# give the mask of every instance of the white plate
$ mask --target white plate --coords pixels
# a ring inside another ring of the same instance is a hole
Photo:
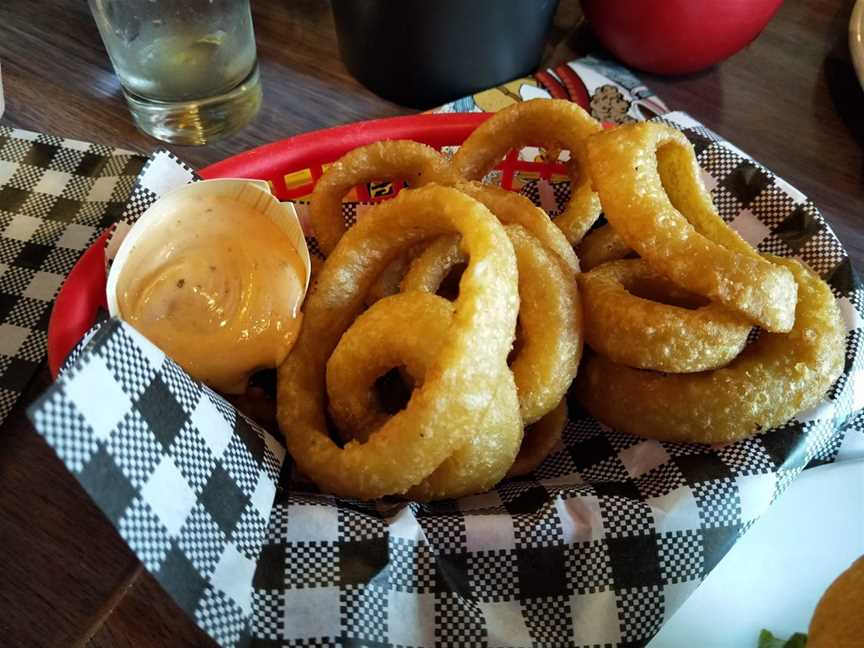
[[[806,470],[792,484],[731,550],[649,644],[647,648],[673,648],[697,645],[701,648],[755,648],[759,631],[764,628],[785,639],[795,632],[806,632],[816,603],[830,583],[857,558],[864,553],[864,521],[860,513],[864,508],[864,460],[850,460]]]

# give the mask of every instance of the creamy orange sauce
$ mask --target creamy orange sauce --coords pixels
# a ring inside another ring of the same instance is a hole
[[[244,393],[250,375],[256,370],[278,366],[288,354],[299,332],[302,317],[300,310],[305,288],[305,269],[287,234],[269,218],[244,203],[220,196],[189,199],[178,204],[176,214],[136,240],[117,281],[117,298],[121,316],[183,367],[189,374],[223,393]]]

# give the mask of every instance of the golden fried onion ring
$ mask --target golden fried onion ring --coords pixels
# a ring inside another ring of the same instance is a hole
[[[379,401],[375,389],[375,381],[393,368],[403,367],[416,388],[422,386],[426,372],[433,363],[443,344],[452,321],[453,303],[439,296],[414,291],[382,298],[359,316],[341,338],[327,362],[326,377],[329,410],[333,421],[346,440],[355,439],[364,441],[391,417]]]
[[[655,294],[676,297],[680,290],[641,259],[610,262],[579,276],[580,291],[583,300],[586,343],[594,350],[615,362],[636,368],[679,373],[688,373],[713,369],[726,365],[738,355],[745,346],[752,325],[744,318],[713,302],[695,309],[662,303],[633,294],[638,288],[649,289]]]
[[[566,269],[530,234],[520,225],[506,225],[506,230],[515,250],[518,268],[520,305],[519,320],[521,345],[510,365],[516,381],[523,422],[527,425],[536,421],[556,406],[566,392],[576,374],[582,350],[582,309],[574,276]],[[458,240],[448,237],[437,240],[413,262],[401,284],[403,292],[414,290],[435,293],[453,266],[465,259],[459,252]]]
[[[417,389],[423,385],[426,374],[445,342],[452,318],[453,304],[438,296],[414,291],[384,298],[361,315],[342,337],[327,364],[327,386],[331,416],[337,426],[359,440],[365,440],[390,418],[376,398],[374,382],[390,369],[404,365]],[[485,417],[478,417],[475,433],[426,479],[406,493],[414,499],[438,499],[485,491],[502,479],[512,464],[522,441],[522,427],[512,374],[505,368],[491,406],[487,408]]]
[[[547,214],[526,197],[514,192],[490,185],[485,185],[477,181],[460,183],[455,187],[486,205],[504,225],[521,225],[546,248],[555,254],[558,258],[571,272],[576,273],[580,270],[579,260],[572,247],[559,228],[549,219]]]
[[[400,290],[404,292],[411,291],[420,291],[430,293],[437,293],[445,279],[452,270],[467,260],[467,256],[461,251],[459,235],[449,235],[440,237],[434,240],[416,257],[412,260],[400,283]]]
[[[593,185],[599,194],[606,218],[623,240],[655,269],[688,291],[705,296],[747,316],[751,321],[771,332],[790,331],[795,319],[796,284],[791,274],[784,268],[766,261],[720,219],[701,181],[693,147],[681,132],[661,124],[644,122],[626,125],[592,136],[587,143],[587,153]]]
[[[524,476],[534,471],[545,460],[561,439],[563,430],[567,421],[568,412],[566,399],[562,399],[556,407],[535,423],[525,429],[524,436],[516,459],[507,474],[508,477]]]
[[[392,200],[374,206],[368,215],[346,232],[321,269],[317,283],[306,299],[304,324],[293,351],[279,369],[277,417],[288,448],[301,470],[322,488],[332,493],[367,499],[405,492],[425,479],[456,450],[466,444],[475,430],[478,421],[494,403],[513,338],[519,304],[516,263],[512,245],[500,224],[486,207],[455,189],[432,185],[402,192]],[[375,278],[400,252],[421,239],[458,232],[469,260],[460,282],[460,289],[447,339],[427,372],[423,385],[413,393],[405,409],[388,420],[365,444],[353,441],[341,448],[329,438],[325,414],[326,362],[340,338],[363,308],[363,299]]]
[[[408,248],[387,265],[375,280],[365,298],[365,303],[370,306],[384,297],[399,293],[399,284],[410,266],[411,262],[428,244],[425,240]]]
[[[589,232],[578,245],[578,255],[583,272],[587,272],[607,262],[622,259],[626,257],[634,251],[630,248],[610,225],[606,224]]]
[[[797,282],[799,295],[794,327],[786,334],[764,333],[725,368],[694,374],[665,374],[642,371],[617,364],[599,354],[589,357],[580,371],[576,393],[587,410],[600,421],[620,431],[643,437],[669,441],[713,444],[734,441],[783,424],[799,412],[816,405],[843,370],[845,330],[838,307],[828,285],[795,260],[772,257],[773,262],[789,270]]]
[[[566,238],[543,211],[527,198],[511,191],[478,182],[461,182],[455,187],[487,206],[498,218],[502,223],[521,225],[539,239],[542,244],[557,255],[560,260],[574,273],[579,272],[579,260]],[[400,255],[387,266],[369,290],[366,301],[370,305],[382,298],[399,293],[399,283],[405,275],[412,261],[428,244],[424,242],[413,246]],[[454,253],[459,254],[458,245]],[[448,266],[448,270],[452,268],[454,264]],[[438,284],[444,280],[443,275]],[[461,263],[463,259],[455,263]]]
[[[341,209],[344,196],[355,186],[373,181],[402,179],[415,188],[432,182],[444,185],[455,184],[457,177],[449,162],[433,148],[407,139],[377,142],[353,149],[330,166],[316,184],[311,198],[310,217],[313,232],[323,253],[329,255],[346,229]]]
[[[563,211],[554,222],[561,230],[571,245],[576,245],[600,215],[600,204],[585,168],[584,143],[587,137],[602,130],[601,125],[575,103],[566,100],[536,99],[511,104],[480,125],[464,142],[454,156],[453,163],[459,173],[468,180],[482,180],[511,149],[532,145],[556,150],[565,149],[570,151],[570,159],[567,164],[571,181],[571,197]]]
[[[365,303],[370,306],[385,297],[399,293],[399,285],[405,273],[409,267],[413,256],[406,252],[400,255],[388,264],[370,287],[369,291],[366,296]]]

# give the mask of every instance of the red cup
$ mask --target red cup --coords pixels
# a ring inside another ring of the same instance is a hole
[[[732,55],[755,39],[779,8],[783,0],[581,0],[583,13],[600,41],[609,51],[628,66],[652,73],[670,75],[692,73],[708,67]]]

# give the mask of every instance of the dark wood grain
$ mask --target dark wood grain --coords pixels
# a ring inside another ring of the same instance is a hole
[[[142,571],[128,589],[124,590],[125,595],[85,645],[89,648],[137,648],[143,646],[170,646],[174,648],[182,648],[196,646],[216,646],[213,642],[191,622],[186,622],[184,612],[164,594],[156,580],[147,571]]]
[[[35,380],[0,434],[0,548],[0,645],[17,646],[37,645],[70,646],[93,620],[116,587],[136,569],[138,563],[114,529],[44,441],[36,435],[24,417],[23,406],[48,384],[47,370]]]
[[[33,431],[19,406],[0,434],[0,645],[63,646],[88,642],[90,646],[213,645],[175,606],[147,573],[139,574],[137,560],[43,441]],[[864,194],[862,148],[864,140],[864,95],[852,72],[846,46],[848,16],[853,3],[843,0],[787,0],[772,23],[753,44],[712,70],[681,78],[642,77],[672,108],[685,110],[744,149],[811,197],[835,229],[857,265],[864,261]],[[80,0],[6,0],[0,3],[0,49],[7,106],[4,124],[147,152],[160,144],[135,130],[86,4]],[[255,0],[253,9],[264,90],[263,108],[250,126],[229,139],[203,148],[174,148],[180,156],[199,167],[264,143],[303,132],[358,120],[413,112],[374,96],[351,78],[340,61],[328,3],[324,0]],[[559,63],[596,47],[586,29],[577,27],[580,14],[575,0],[562,0],[545,58],[547,64]],[[32,384],[29,399],[49,384],[45,371]]]

